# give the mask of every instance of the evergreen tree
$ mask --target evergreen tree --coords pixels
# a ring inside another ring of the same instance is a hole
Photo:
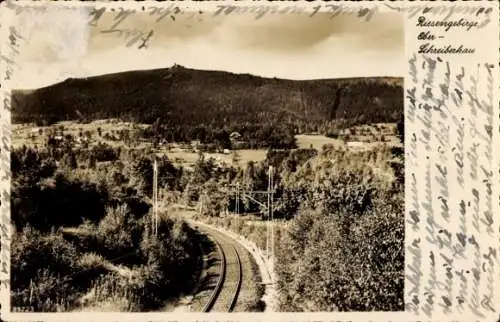
[[[78,166],[76,156],[72,149],[70,149],[64,154],[63,161],[63,166],[67,167],[71,169],[76,169]]]
[[[130,184],[140,195],[145,196],[151,196],[152,192],[153,170],[153,165],[150,159],[146,157],[141,157],[134,162],[132,166],[131,173]]]
[[[397,130],[398,136],[400,139],[401,143],[404,143],[404,136],[405,132],[404,121],[404,115],[397,124]]]
[[[97,162],[96,158],[94,153],[90,153],[88,165],[89,170],[90,169],[95,169]]]

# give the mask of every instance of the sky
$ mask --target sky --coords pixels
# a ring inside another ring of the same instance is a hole
[[[295,79],[312,79],[369,76],[404,76],[404,29],[403,16],[395,12],[376,12],[368,22],[354,15],[343,15],[332,18],[326,14],[318,14],[310,18],[306,14],[268,15],[258,19],[253,16],[242,14],[221,15],[214,17],[212,13],[175,15],[175,20],[167,16],[159,22],[154,22],[160,15],[143,12],[129,15],[117,28],[123,32],[106,33],[116,20],[117,12],[106,11],[93,26],[89,26],[90,14],[83,8],[63,13],[48,10],[42,14],[27,11],[20,14],[18,20],[18,30],[24,41],[16,60],[18,68],[12,88],[30,89],[46,86],[71,77],[84,77],[129,70],[163,68],[177,64],[190,68],[247,73],[268,77]],[[127,48],[125,36],[127,31],[146,33],[154,31],[147,48],[138,49],[139,43]]]

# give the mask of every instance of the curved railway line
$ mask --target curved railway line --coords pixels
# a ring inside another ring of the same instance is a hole
[[[232,240],[217,231],[207,228],[198,227],[199,230],[207,234],[216,246],[218,255],[220,259],[220,265],[217,282],[207,302],[203,307],[202,312],[209,312],[213,311],[220,312],[232,312],[237,302],[242,283],[242,265],[239,253]]]

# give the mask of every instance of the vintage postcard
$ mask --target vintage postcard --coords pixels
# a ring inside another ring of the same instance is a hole
[[[140,2],[7,1],[0,4],[0,58],[1,318],[7,321],[105,320],[149,321],[500,321],[499,273],[500,267],[499,182],[499,4],[491,1],[457,2],[196,1]]]

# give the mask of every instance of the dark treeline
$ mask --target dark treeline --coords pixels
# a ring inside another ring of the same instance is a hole
[[[342,126],[367,123],[396,122],[403,111],[403,95],[402,78],[359,78],[295,81],[213,71],[201,71],[175,66],[167,69],[128,72],[78,79],[69,79],[63,82],[33,91],[13,91],[13,123],[34,122],[45,125],[64,120],[78,120],[86,122],[98,119],[117,118],[131,122],[152,124],[158,120],[170,130],[164,135],[180,141],[202,135],[192,133],[201,123],[205,128],[245,132],[243,126],[254,132],[252,126],[263,127],[262,131],[266,133],[265,127],[274,127],[278,124],[291,126],[296,133],[316,131],[329,132],[330,123],[334,121]],[[207,133],[207,141],[215,133]],[[262,135],[255,134],[259,141]]]
[[[294,133],[294,129],[290,126],[276,124],[251,125],[251,124],[237,126],[227,127],[220,129],[205,125],[188,126],[159,124],[159,122],[155,122],[151,127],[143,130],[142,137],[157,142],[161,141],[174,143],[179,142],[188,143],[194,141],[198,141],[205,146],[208,150],[212,147],[217,150],[226,149],[251,149],[268,148],[291,149],[296,147]]]

